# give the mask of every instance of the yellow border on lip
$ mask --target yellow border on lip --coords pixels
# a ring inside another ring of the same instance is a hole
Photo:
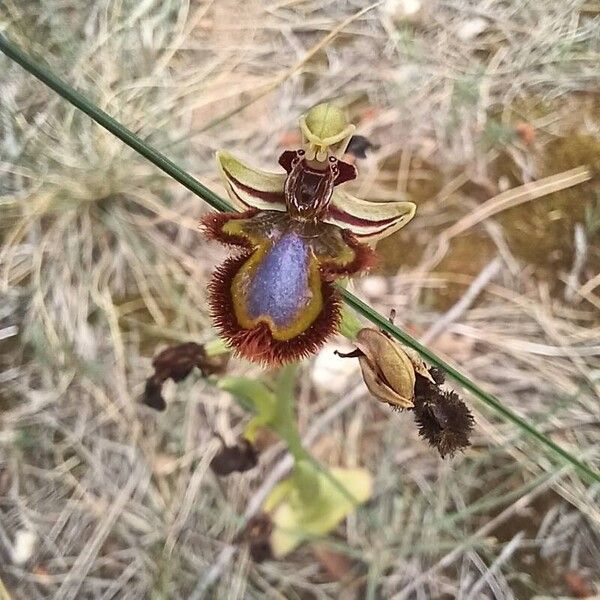
[[[315,320],[323,309],[323,302],[319,264],[312,253],[309,259],[308,289],[312,292],[312,296],[305,307],[298,310],[298,314],[287,327],[280,327],[275,324],[272,318],[266,315],[261,315],[256,318],[251,318],[246,309],[246,295],[249,283],[254,276],[261,262],[272,247],[272,243],[266,242],[259,247],[242,266],[233,279],[230,287],[235,315],[238,322],[244,329],[252,329],[262,322],[267,324],[274,339],[281,341],[289,340],[305,332]]]
[[[250,219],[244,218],[232,218],[232,219],[224,223],[221,229],[224,233],[243,237],[250,241],[251,244],[256,247],[260,247],[264,242],[264,237],[258,233],[254,235],[246,231],[245,227],[250,221]]]

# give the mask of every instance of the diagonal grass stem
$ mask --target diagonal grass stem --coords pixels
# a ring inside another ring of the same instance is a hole
[[[96,122],[181,184],[200,197],[217,210],[222,212],[233,211],[231,205],[173,162],[163,154],[145,142],[138,136],[98,107],[82,94],[70,86],[42,64],[36,62],[31,57],[5,37],[0,34],[0,49],[4,54],[17,63],[73,105],[85,113]]]
[[[451,366],[429,349],[407,333],[400,329],[368,305],[351,293],[344,289],[340,289],[345,302],[355,310],[374,324],[408,346],[416,350],[427,361],[440,368],[448,375],[507,421],[511,422],[551,450],[565,461],[570,463],[591,480],[600,481],[600,474],[579,460],[542,433],[512,410],[505,406],[493,395],[485,391],[465,375]]]
[[[83,95],[63,81],[43,65],[37,62],[5,37],[0,34],[0,51],[13,60],[73,105],[84,112],[96,122],[181,184],[219,211],[232,211],[231,205],[138,136],[95,105]],[[451,377],[504,419],[514,424],[540,443],[563,461],[572,466],[583,476],[591,482],[600,482],[600,473],[581,461],[538,430],[519,415],[503,405],[499,400],[479,387],[476,383],[444,361],[434,353],[415,339],[391,323],[379,313],[346,290],[340,287],[340,291],[346,303],[356,311],[393,337],[418,351],[427,361],[441,368]]]

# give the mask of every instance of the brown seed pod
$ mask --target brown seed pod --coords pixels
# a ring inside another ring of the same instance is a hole
[[[440,389],[445,379],[444,371],[436,367],[428,369],[421,357],[415,350],[404,346],[380,330],[372,328],[364,328],[358,332],[355,343],[357,349],[347,354],[338,353],[339,357],[358,358],[366,386],[377,399],[399,409],[413,409],[420,436],[437,449],[441,456],[452,455],[458,450],[467,447],[474,424],[474,418],[465,404],[455,392]]]
[[[409,348],[403,346],[378,329],[370,328],[364,328],[358,332],[355,343],[359,351],[345,355],[339,354],[346,357],[358,357],[365,383],[370,392],[379,400],[399,409],[412,408],[413,404],[416,373],[432,380],[419,354]]]

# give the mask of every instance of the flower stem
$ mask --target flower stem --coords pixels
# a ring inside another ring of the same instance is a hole
[[[274,420],[276,430],[280,437],[286,441],[290,453],[296,462],[307,458],[308,452],[304,449],[296,423],[294,411],[294,389],[298,364],[294,363],[281,368],[278,375],[275,393],[277,399]]]
[[[163,154],[145,142],[137,135],[96,106],[83,95],[63,81],[45,66],[38,63],[4,36],[0,35],[0,50],[49,87],[144,157],[205,201],[216,210],[225,212],[232,211],[231,205],[178,166]],[[345,289],[340,288],[340,292],[348,305],[395,338],[418,351],[426,360],[439,367],[502,417],[520,428],[566,462],[574,467],[587,479],[591,481],[600,482],[600,473],[584,463],[540,432],[515,413],[501,404],[495,397],[483,390],[467,377],[449,365],[413,338],[393,325],[385,318]]]
[[[294,408],[294,390],[298,366],[297,362],[280,368],[275,391],[277,402],[273,428],[288,445],[288,450],[295,460],[295,475],[301,484],[300,488],[304,491],[306,504],[317,503],[319,491],[319,481],[316,474],[320,473],[327,478],[334,487],[351,502],[358,505],[359,503],[353,495],[333,477],[329,469],[320,464],[304,447],[297,426]]]

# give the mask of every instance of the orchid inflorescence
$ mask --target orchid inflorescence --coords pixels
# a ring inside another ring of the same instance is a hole
[[[269,365],[278,365],[300,359],[318,350],[328,336],[337,331],[340,323],[340,297],[332,281],[368,270],[376,262],[372,244],[398,230],[414,216],[416,206],[408,201],[370,202],[356,198],[337,186],[357,177],[356,167],[343,159],[355,132],[341,111],[328,102],[312,108],[299,122],[302,139],[302,148],[283,152],[278,161],[286,173],[269,173],[250,167],[226,152],[217,152],[217,161],[230,199],[241,212],[232,214],[209,214],[202,221],[206,235],[240,251],[216,270],[209,288],[211,310],[216,327],[237,353],[247,359]],[[377,397],[397,408],[413,409],[421,433],[443,456],[467,445],[472,422],[470,413],[454,393],[442,391],[416,351],[399,344],[379,330],[366,328],[358,332],[356,351],[367,387]],[[357,146],[362,154],[370,144],[361,137]]]
[[[402,227],[414,216],[416,206],[408,201],[370,202],[354,197],[338,186],[357,177],[357,169],[347,156],[361,157],[373,144],[355,135],[340,110],[328,103],[317,106],[300,119],[302,148],[284,151],[278,160],[285,173],[265,172],[249,166],[225,151],[217,152],[217,162],[230,199],[239,212],[206,215],[201,225],[208,238],[220,241],[237,252],[215,270],[207,291],[214,325],[234,353],[260,364],[277,367],[295,362],[317,351],[327,338],[338,330],[342,321],[341,298],[334,281],[367,271],[377,260],[372,244]],[[253,416],[232,446],[217,433],[222,445],[209,464],[218,477],[255,468],[259,459],[258,439],[261,428],[268,428],[285,440],[294,459],[293,474],[279,483],[264,502],[262,513],[250,521],[239,540],[248,544],[255,560],[286,555],[304,540],[326,534],[372,494],[373,478],[364,468],[321,470],[303,447],[293,416],[293,379],[294,364],[281,368],[275,388],[259,380],[230,376],[213,381],[217,387],[232,394]],[[420,434],[444,456],[467,446],[473,423],[471,414],[454,392],[442,390],[443,375],[427,368],[417,352],[402,345],[377,328],[362,328],[345,317],[343,331],[355,344],[356,350],[341,357],[358,358],[367,388],[375,398],[399,410],[412,409]],[[165,408],[160,389],[167,377],[179,382],[197,366],[206,377],[220,367],[198,344],[187,343],[163,351],[153,362],[155,372],[146,385],[146,403],[160,409]],[[352,151],[347,150],[353,138]]]

